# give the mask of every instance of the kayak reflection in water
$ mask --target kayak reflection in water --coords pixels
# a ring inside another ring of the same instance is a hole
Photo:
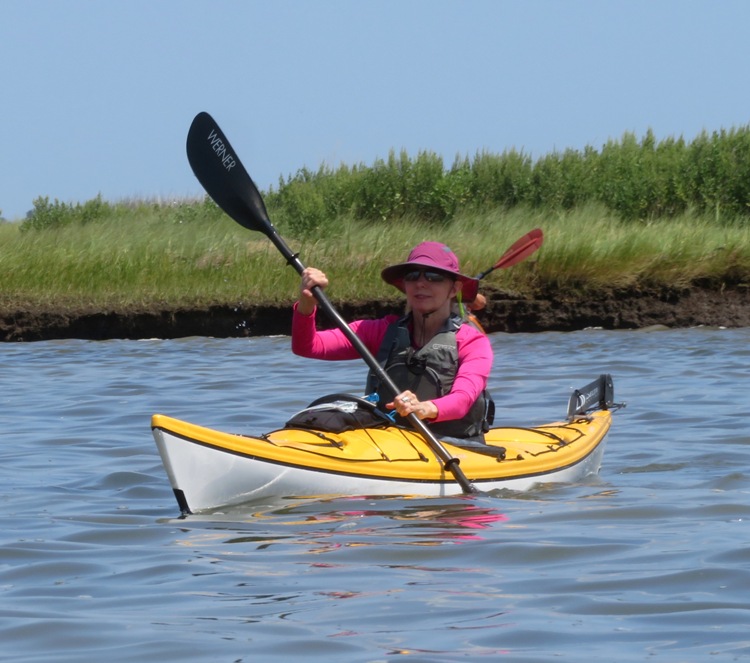
[[[412,413],[428,424],[436,436],[481,441],[493,420],[494,406],[486,388],[493,361],[493,352],[487,336],[465,321],[459,312],[461,301],[473,301],[477,294],[478,280],[461,273],[457,257],[446,245],[436,242],[423,242],[412,249],[406,261],[385,268],[381,273],[382,279],[406,294],[406,315],[391,315],[375,320],[358,320],[349,325],[401,391],[394,395],[371,370],[367,380],[366,394],[377,394],[377,402],[398,415],[396,422]],[[328,287],[328,279],[320,269],[309,267],[302,272],[299,298],[294,307],[292,330],[292,351],[303,357],[331,360],[356,359],[360,355],[340,329],[317,331],[315,319],[317,305],[312,289]]]

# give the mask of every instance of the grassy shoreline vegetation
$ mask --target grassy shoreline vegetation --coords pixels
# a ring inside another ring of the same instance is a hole
[[[404,258],[411,246],[427,238],[445,242],[459,254],[465,272],[475,274],[491,266],[512,242],[536,226],[545,230],[545,245],[530,260],[486,278],[493,286],[529,296],[553,290],[579,294],[613,288],[705,287],[718,289],[750,286],[750,127],[699,135],[692,143],[679,139],[657,141],[650,132],[640,140],[629,133],[599,149],[557,151],[534,161],[519,151],[459,158],[448,168],[439,156],[425,151],[412,158],[395,152],[369,166],[303,169],[264,194],[272,222],[304,263],[326,269],[332,281],[328,292],[333,301],[398,300],[398,294],[379,280],[381,267]],[[4,309],[135,311],[229,305],[244,307],[294,301],[298,278],[263,234],[245,230],[228,218],[209,200],[105,202],[99,197],[81,204],[69,204],[40,197],[23,223],[0,223],[0,306]]]

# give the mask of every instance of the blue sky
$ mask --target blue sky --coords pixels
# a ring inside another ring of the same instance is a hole
[[[100,194],[107,200],[202,195],[185,157],[185,138],[192,118],[203,109],[213,114],[258,185],[264,189],[305,166],[371,163],[396,148],[414,155],[422,149],[440,153],[448,166],[455,156],[518,149],[537,157],[556,149],[596,147],[629,131],[642,136],[650,127],[659,139],[750,125],[750,39],[750,2],[743,0],[0,0],[0,91],[2,118],[0,149],[0,210],[6,219],[22,218],[38,196],[81,203]]]

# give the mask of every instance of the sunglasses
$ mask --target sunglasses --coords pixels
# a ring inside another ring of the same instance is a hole
[[[450,277],[444,273],[430,270],[414,270],[405,273],[402,279],[406,282],[415,282],[419,280],[420,276],[423,276],[426,281],[432,283],[442,283]]]

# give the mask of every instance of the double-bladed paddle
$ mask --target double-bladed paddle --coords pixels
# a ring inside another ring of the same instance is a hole
[[[208,194],[220,208],[238,223],[248,229],[264,233],[273,243],[292,267],[301,274],[305,267],[296,254],[292,252],[271,222],[260,193],[218,125],[208,113],[202,111],[194,119],[189,130],[187,140],[187,156],[193,172]],[[315,285],[312,290],[320,306],[352,344],[375,374],[394,394],[398,394],[400,390],[332,305],[322,289]],[[459,467],[459,459],[452,457],[423,421],[412,412],[407,418],[413,427],[422,434],[435,454],[454,477],[465,493],[477,492]]]

